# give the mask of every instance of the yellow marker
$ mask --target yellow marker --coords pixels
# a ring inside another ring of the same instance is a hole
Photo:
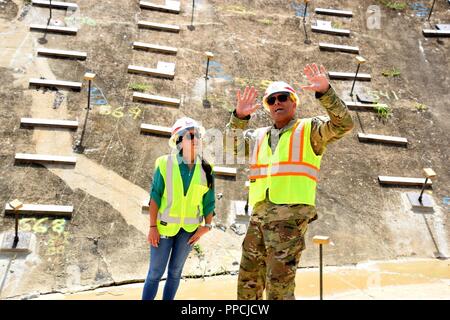
[[[23,207],[23,203],[17,199],[14,200],[10,202],[9,201],[9,205],[14,209],[12,210],[18,210]]]
[[[313,239],[313,243],[318,244],[329,244],[330,242],[330,238],[327,236],[314,236]]]
[[[93,80],[96,76],[96,74],[95,73],[87,72],[84,75],[84,80]]]
[[[356,56],[357,63],[360,64],[364,64],[366,61],[366,59],[361,56],[357,55],[359,56]]]
[[[426,178],[430,178],[428,179],[435,178],[437,176],[433,169],[431,168],[424,168],[423,170]]]

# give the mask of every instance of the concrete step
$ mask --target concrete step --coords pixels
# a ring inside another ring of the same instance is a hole
[[[372,134],[358,133],[358,137],[359,141],[363,142],[367,142],[382,143],[400,146],[407,146],[408,142],[407,138],[399,137],[382,135]]]
[[[334,35],[343,36],[350,36],[350,30],[343,29],[327,28],[315,26],[311,26],[311,30],[314,32],[318,33],[322,33]]]
[[[327,43],[319,43],[319,47],[321,51],[343,52],[350,53],[359,54],[359,48],[345,45],[338,45]]]
[[[406,177],[384,176],[379,176],[378,179],[380,184],[387,185],[409,186],[413,186],[422,187],[425,182],[425,178],[412,178]],[[432,182],[429,178],[427,182],[427,187],[432,186]]]
[[[237,169],[236,168],[222,167],[216,166],[215,165],[214,170],[215,175],[220,176],[229,176],[236,177],[237,173]]]
[[[342,17],[352,17],[353,15],[352,11],[348,10],[329,9],[321,8],[316,8],[315,11],[316,14],[328,15]]]
[[[76,35],[78,31],[78,28],[68,27],[49,26],[45,25],[33,24],[31,25],[30,26],[30,30],[33,31],[42,31],[50,33],[59,33],[69,35]]]
[[[76,163],[76,157],[66,156],[42,155],[44,154],[32,154],[16,153],[15,158],[16,163],[31,163],[46,164],[50,163],[55,164],[60,164],[75,165]]]
[[[42,215],[61,216],[71,218],[73,211],[73,206],[49,205],[24,204],[20,209],[17,210],[17,214],[36,215]],[[16,212],[11,206],[7,203],[5,207],[5,214],[15,214]]]
[[[141,93],[139,92],[134,92],[133,95],[133,101],[136,102],[144,102],[172,106],[179,107],[180,103],[180,100],[178,99],[171,98],[153,95]]]
[[[330,79],[337,80],[353,80],[355,77],[355,73],[349,72],[337,72],[331,71],[327,74],[329,74]],[[360,81],[371,81],[371,76],[370,74],[362,73],[358,73],[356,79]]]
[[[38,127],[59,128],[76,130],[78,127],[78,121],[60,120],[47,119],[29,118],[21,118],[21,127]]]
[[[171,128],[169,127],[165,127],[156,125],[146,124],[141,124],[141,133],[148,133],[160,135],[170,137],[171,135]]]
[[[148,68],[139,66],[129,65],[128,67],[128,71],[129,73],[142,74],[161,78],[172,79],[174,78],[175,73],[170,71],[165,71],[158,68]]]
[[[67,10],[68,9],[73,10],[77,10],[79,6],[75,3],[56,1],[51,1],[51,5],[52,9],[63,9]],[[46,0],[32,0],[32,5],[41,7],[45,7],[50,8],[50,1]]]
[[[439,30],[427,29],[423,29],[422,31],[424,36],[427,37],[450,37],[450,31],[446,30]]]
[[[33,78],[29,80],[29,85],[38,87],[63,88],[67,89],[67,88],[75,90],[80,91],[82,87],[82,83],[78,82],[65,81],[61,80],[53,80],[43,79]]]
[[[141,42],[134,42],[133,45],[133,49],[137,49],[150,51],[159,53],[170,54],[177,54],[177,48],[152,44],[145,43]]]
[[[64,58],[75,59],[82,60],[86,60],[87,56],[87,52],[71,51],[54,49],[40,48],[38,49],[37,50],[37,54],[43,56],[57,57]]]
[[[145,1],[140,1],[140,8],[171,13],[179,14],[180,12],[180,2],[178,1],[168,1],[166,0],[166,4],[165,5],[161,5]]]
[[[142,21],[138,21],[138,26],[139,28],[150,29],[154,30],[172,32],[177,33],[180,31],[180,27],[176,25],[163,24],[159,23]]]

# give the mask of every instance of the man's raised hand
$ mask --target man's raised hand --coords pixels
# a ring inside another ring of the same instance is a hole
[[[321,93],[325,93],[329,88],[330,86],[325,67],[321,64],[320,68],[314,63],[311,65],[308,64],[304,69],[304,72],[307,78],[311,85],[303,85],[300,87],[304,90],[310,90]]]
[[[250,89],[247,85],[242,95],[239,88],[237,92],[237,97],[236,114],[238,118],[242,119],[246,117],[254,112],[259,108],[260,108],[261,104],[256,104],[256,98],[258,94],[256,90],[253,86]]]

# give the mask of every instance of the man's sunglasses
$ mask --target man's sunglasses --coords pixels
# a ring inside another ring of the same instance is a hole
[[[190,132],[186,133],[183,137],[187,139],[188,140],[193,140],[194,138],[194,137],[198,139],[200,139],[201,136],[199,132],[195,132],[193,133]]]
[[[286,102],[290,95],[288,94],[281,94],[277,96],[272,96],[267,99],[268,106],[269,105],[274,105],[277,99],[280,102]]]

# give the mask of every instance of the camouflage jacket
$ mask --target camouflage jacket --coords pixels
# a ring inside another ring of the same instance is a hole
[[[329,116],[317,116],[312,118],[311,139],[311,145],[314,151],[318,155],[322,155],[324,152],[328,143],[338,140],[351,130],[354,126],[352,118],[346,106],[336,93],[332,86],[326,93],[322,94],[316,93],[316,97],[327,112]],[[270,202],[267,197],[264,202],[255,205],[251,220],[264,221],[266,222],[289,219],[301,219],[306,218],[310,221],[317,219],[317,215],[315,207],[301,204],[295,205],[277,205]],[[246,119],[240,119],[235,116],[234,111],[225,130],[226,141],[234,141],[234,144],[226,144],[226,150],[235,154],[243,151],[247,157],[250,152],[250,147],[256,139],[255,129],[246,129],[250,118]],[[269,143],[273,151],[277,144],[270,141],[275,138],[277,142],[280,136],[294,125],[297,120],[295,117],[284,127],[278,130],[273,124],[269,132]],[[241,138],[237,137],[238,134],[243,134]]]

